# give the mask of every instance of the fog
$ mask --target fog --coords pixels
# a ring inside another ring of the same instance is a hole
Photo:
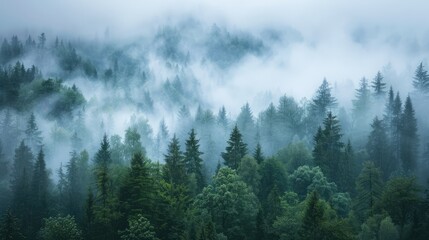
[[[241,2],[224,0],[208,2],[196,1],[165,1],[161,2],[129,0],[123,1],[104,0],[88,1],[79,0],[69,1],[44,0],[40,1],[13,1],[1,0],[0,31],[1,40],[17,34],[23,41],[30,33],[34,38],[43,32],[47,35],[47,44],[52,45],[57,36],[67,42],[71,42],[83,58],[90,58],[98,68],[99,75],[113,63],[103,52],[121,51],[123,60],[129,60],[141,72],[122,77],[121,87],[113,89],[99,81],[89,81],[84,77],[76,75],[65,76],[65,85],[78,87],[87,101],[85,107],[85,123],[88,128],[98,129],[101,124],[104,129],[94,131],[89,148],[97,147],[103,133],[123,135],[125,130],[132,124],[132,117],[147,119],[153,130],[153,139],[158,132],[159,121],[165,120],[171,135],[175,132],[182,131],[178,117],[179,106],[172,106],[162,94],[160,89],[178,76],[184,89],[193,93],[181,98],[181,103],[188,106],[195,117],[198,105],[215,113],[223,106],[227,108],[228,117],[232,120],[236,118],[245,103],[250,103],[254,118],[271,103],[277,104],[279,98],[285,95],[293,97],[300,103],[311,99],[324,78],[332,85],[334,95],[342,106],[349,112],[360,78],[365,77],[371,82],[378,70],[382,72],[388,85],[401,92],[403,99],[412,91],[412,78],[416,67],[421,61],[426,65],[429,48],[429,30],[427,12],[429,5],[427,1],[404,1],[393,3],[389,1],[254,1]],[[235,59],[219,64],[209,58],[216,53],[207,50],[211,35],[215,27],[236,37],[248,39],[254,46]],[[183,58],[188,52],[191,60],[185,64],[177,64],[177,59],[163,59],[157,49],[162,49],[163,43],[156,37],[164,32],[178,34],[177,51]],[[29,54],[20,60],[27,66],[34,64],[40,69],[44,77],[64,77],[60,72],[58,63],[48,54],[42,58],[38,55]],[[50,120],[45,120],[43,110],[35,109],[46,140],[56,123]],[[153,99],[153,111],[147,111],[138,106],[144,91],[150,92]],[[149,76],[147,83],[141,83],[139,77],[142,71]]]

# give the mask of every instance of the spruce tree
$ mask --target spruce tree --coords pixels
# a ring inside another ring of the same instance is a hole
[[[314,160],[316,165],[319,166],[329,179],[331,179],[336,182],[339,180],[339,169],[344,143],[340,141],[342,136],[340,127],[339,122],[333,114],[330,111],[324,121],[324,126],[323,130],[319,128],[314,138],[314,147],[313,154]]]
[[[373,162],[365,162],[362,170],[358,178],[356,183],[357,197],[357,201],[355,207],[356,211],[360,216],[362,221],[368,218],[366,217],[372,216],[376,213],[378,205],[380,202],[382,194],[382,183],[381,176],[379,170],[375,166]]]
[[[309,195],[309,197],[304,214],[300,231],[299,230],[300,239],[306,240],[321,239],[323,235],[323,230],[322,226],[325,220],[325,211],[319,200],[318,194],[314,191]]]
[[[127,175],[124,180],[119,192],[119,198],[121,211],[123,220],[127,220],[131,216],[139,214],[143,214],[144,217],[150,218],[152,214],[153,201],[154,195],[154,190],[153,181],[150,175],[149,163],[145,156],[140,152],[136,152],[133,156],[131,163],[131,167],[128,171]]]
[[[49,178],[46,166],[45,158],[43,150],[41,149],[38,154],[37,160],[34,165],[34,167],[31,185],[31,193],[32,211],[31,209],[32,215],[32,232],[34,233],[40,228],[42,219],[48,215],[48,211],[49,191],[48,187],[49,185]]]
[[[238,169],[239,164],[242,158],[246,155],[247,151],[247,145],[243,142],[241,133],[238,129],[237,125],[236,125],[233,130],[227,143],[228,145],[225,150],[221,155],[224,160],[224,164],[229,167],[235,170]]]
[[[253,154],[253,158],[257,161],[258,164],[260,164],[264,161],[264,157],[260,143],[258,142],[255,149]]]
[[[416,90],[421,93],[425,93],[429,92],[429,76],[427,71],[424,67],[422,61],[418,66],[415,72],[414,80],[413,81],[413,85]]]
[[[386,128],[383,121],[378,119],[378,117],[375,117],[371,125],[371,130],[366,147],[369,157],[370,161],[374,162],[375,166],[380,169],[384,180],[388,179],[392,172],[392,169],[390,161],[392,160],[388,137],[386,132]]]
[[[417,133],[417,121],[415,117],[415,114],[410,97],[408,96],[406,99],[403,113],[401,118],[400,139],[400,157],[402,162],[402,166],[405,172],[415,172],[417,165],[418,155],[419,141]]]
[[[8,210],[5,215],[3,220],[0,226],[0,239],[5,240],[24,240],[25,238],[21,232],[19,225],[18,219],[15,218],[12,214],[10,210]]]
[[[309,108],[308,120],[310,125],[308,130],[312,133],[323,120],[329,111],[337,105],[337,100],[332,96],[331,89],[332,89],[326,79],[324,79],[321,85],[318,89],[315,95],[310,103]]]
[[[167,154],[163,156],[165,156],[164,175],[164,180],[173,185],[187,185],[188,181],[188,176],[186,175],[186,171],[183,153],[180,149],[179,141],[175,134],[168,146]]]
[[[368,116],[371,106],[370,90],[368,86],[367,80],[363,77],[360,82],[360,85],[358,89],[356,89],[355,98],[355,100],[353,100],[353,114],[356,126],[359,130],[362,130],[363,126],[365,126],[368,121]]]
[[[197,191],[199,192],[204,188],[205,184],[205,180],[203,174],[203,167],[202,163],[203,161],[200,156],[204,153],[199,151],[199,139],[196,138],[196,134],[194,129],[193,128],[189,134],[189,138],[186,141],[186,150],[184,154],[184,161],[186,170],[188,175],[194,175],[196,179],[197,183]]]
[[[237,119],[237,124],[236,124],[242,135],[244,143],[245,141],[249,146],[253,146],[255,133],[255,125],[252,112],[249,104],[247,102],[241,109],[241,111],[238,116]]]
[[[38,150],[41,147],[42,143],[41,131],[39,130],[37,125],[36,120],[34,113],[31,113],[31,114],[27,122],[27,127],[25,131],[26,137],[26,141],[27,143],[31,148],[34,151]]]
[[[386,87],[386,83],[384,82],[383,81],[384,78],[380,71],[378,71],[372,82],[371,88],[372,86],[374,96],[379,99],[379,98],[383,98],[386,93],[385,89]]]

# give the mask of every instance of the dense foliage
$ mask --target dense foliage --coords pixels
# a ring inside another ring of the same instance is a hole
[[[44,33],[35,40],[30,36],[23,44],[17,36],[4,40],[0,50],[0,212],[4,215],[0,225],[0,239],[147,239],[234,240],[269,239],[429,239],[429,201],[428,188],[429,152],[427,119],[420,120],[423,113],[420,106],[429,102],[427,67],[421,62],[409,80],[416,89],[401,101],[401,92],[386,91],[387,78],[379,71],[370,83],[365,77],[360,82],[349,110],[341,106],[328,80],[324,79],[310,100],[299,102],[286,94],[256,115],[246,102],[235,119],[228,114],[227,107],[221,107],[217,114],[204,105],[204,96],[199,92],[197,80],[188,67],[195,59],[181,44],[187,37],[175,28],[165,27],[153,39],[156,46],[153,53],[165,63],[165,67],[174,76],[160,84],[154,84],[155,76],[150,70],[145,57],[133,59],[132,46],[119,47],[107,44],[102,47],[80,42],[65,42],[57,38],[51,45]],[[226,69],[248,55],[264,55],[269,47],[258,37],[233,32],[214,26],[204,40],[204,61],[210,61],[219,68]],[[42,73],[38,66],[28,67],[21,59],[34,55],[43,65],[48,59],[55,62],[55,73]],[[114,129],[112,112],[118,111],[124,105],[140,114],[126,115],[131,111],[120,112],[121,118],[129,118],[123,132]],[[155,129],[146,116],[154,116],[159,106],[169,108]],[[97,92],[95,85],[105,91],[106,98],[87,98],[84,93]],[[174,124],[167,125],[168,113],[178,121]]]

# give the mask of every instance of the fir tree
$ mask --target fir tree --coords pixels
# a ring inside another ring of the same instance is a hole
[[[370,161],[374,162],[376,167],[379,168],[382,173],[383,179],[386,180],[390,175],[392,171],[391,165],[390,161],[392,160],[388,138],[385,127],[384,122],[376,117],[373,121],[371,125],[372,130],[371,130],[366,147],[369,157]]]
[[[310,123],[310,127],[309,131],[313,131],[323,120],[329,111],[337,105],[337,100],[332,96],[331,92],[331,88],[328,83],[326,79],[324,79],[321,85],[318,89],[309,106],[309,115],[308,115]]]
[[[422,61],[418,66],[415,72],[414,80],[413,81],[413,85],[416,90],[421,93],[425,93],[429,92],[429,76],[427,70],[425,70]]]
[[[375,166],[373,162],[365,162],[362,170],[357,180],[356,184],[357,196],[357,200],[355,208],[357,213],[360,215],[362,220],[368,219],[366,217],[372,216],[376,213],[379,202],[380,203],[382,192],[382,183],[380,173],[378,169]]]
[[[41,131],[39,130],[36,121],[35,116],[32,112],[27,122],[27,127],[25,131],[27,144],[31,147],[33,151],[41,147],[42,143]]]
[[[253,158],[257,161],[258,164],[260,164],[264,161],[264,157],[260,143],[258,142],[255,149],[253,154]]]
[[[199,151],[199,139],[196,138],[196,134],[194,129],[193,128],[189,134],[189,138],[186,141],[186,150],[184,154],[184,161],[186,170],[188,175],[194,175],[196,179],[197,183],[197,191],[200,192],[203,188],[205,186],[205,182],[203,174],[203,168],[202,163],[203,161],[200,156],[204,153]]]
[[[385,89],[386,87],[386,83],[384,82],[383,81],[384,78],[380,71],[378,71],[372,82],[372,84],[371,86],[373,90],[374,96],[377,98],[383,98],[386,93]]]
[[[341,140],[342,135],[340,126],[339,122],[333,114],[330,111],[324,121],[324,126],[323,130],[319,128],[314,138],[314,146],[313,155],[316,166],[317,164],[328,177],[336,182],[339,178],[339,168],[341,159],[342,151],[344,144]]]
[[[38,156],[36,161],[34,167],[31,185],[31,191],[32,213],[32,223],[33,233],[39,229],[41,225],[41,220],[45,217],[47,217],[48,211],[49,189],[48,190],[49,182],[49,178],[48,173],[46,167],[45,158],[43,150],[41,149],[38,154]]]
[[[228,145],[225,150],[221,155],[224,160],[224,164],[229,167],[233,169],[238,169],[239,164],[242,158],[246,155],[247,151],[247,145],[243,142],[241,133],[238,129],[237,125],[236,125],[233,130],[227,143]]]
[[[404,110],[402,116],[401,120],[400,137],[400,156],[402,163],[402,167],[407,173],[408,171],[413,172],[416,170],[417,164],[419,141],[417,133],[417,121],[415,117],[415,114],[410,97],[408,96],[405,102]]]
[[[320,239],[323,235],[323,231],[322,226],[325,220],[325,211],[319,200],[317,193],[314,190],[309,196],[308,202],[304,214],[301,229],[299,233],[301,239],[306,240]]]
[[[19,225],[18,219],[15,218],[12,214],[10,210],[8,210],[5,215],[3,220],[0,226],[0,239],[5,240],[24,240],[25,238],[21,232]]]
[[[367,122],[369,111],[371,106],[370,97],[370,92],[366,78],[362,78],[360,82],[360,85],[355,94],[355,100],[353,100],[353,112],[354,118],[356,121],[357,126],[358,124],[358,128],[361,128]]]
[[[186,170],[185,166],[183,153],[180,149],[179,141],[175,135],[174,135],[168,146],[167,154],[165,156],[164,179],[171,184],[176,185],[185,185],[189,182],[186,174]]]

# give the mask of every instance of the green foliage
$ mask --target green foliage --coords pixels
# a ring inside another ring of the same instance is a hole
[[[0,229],[0,239],[5,240],[24,240],[25,238],[21,232],[18,221],[12,214],[9,209],[3,218],[3,221],[1,222]]]
[[[388,137],[386,131],[385,125],[382,120],[379,120],[377,116],[373,121],[371,125],[372,130],[371,130],[366,147],[370,160],[374,162],[375,166],[380,169],[384,180],[386,180],[391,174],[392,171],[391,164],[388,162],[391,161],[391,155],[389,142]]]
[[[176,185],[181,185],[186,186],[188,183],[188,178],[186,172],[184,158],[182,151],[181,152],[178,138],[174,135],[172,139],[169,144],[167,153],[165,156],[165,163],[163,171],[164,180],[165,180],[171,184]]]
[[[344,144],[341,140],[342,135],[340,126],[339,122],[333,114],[330,111],[324,121],[324,129],[319,128],[314,138],[314,143],[313,156],[315,165],[320,167],[323,172],[327,177],[335,182],[337,182],[341,179],[341,175],[339,173],[342,155]]]
[[[258,194],[261,177],[259,173],[259,166],[257,162],[254,158],[249,156],[244,156],[241,160],[238,170],[237,169],[238,174],[245,183],[252,189],[255,194]]]
[[[52,217],[45,219],[44,226],[40,229],[39,234],[40,238],[44,240],[82,240],[82,233],[76,224],[75,219],[69,215],[64,217],[59,216],[57,217]]]
[[[327,114],[333,108],[337,106],[337,100],[332,96],[331,91],[332,90],[329,84],[325,78],[322,83],[318,89],[309,106],[309,117],[308,121],[310,122],[310,129],[306,129],[312,132],[320,124]]]
[[[222,167],[213,180],[213,184],[204,188],[202,193],[197,196],[194,203],[199,215],[203,216],[207,214],[212,218],[217,228],[217,232],[223,233],[230,239],[242,239],[247,236],[249,238],[253,228],[254,230],[258,206],[257,198],[256,197],[249,188],[240,178],[235,171],[227,167]]]
[[[381,240],[397,240],[399,239],[399,235],[398,231],[393,223],[391,218],[388,216],[382,220],[380,224],[380,227],[378,235],[378,239]]]
[[[312,156],[307,146],[304,142],[296,142],[298,143],[293,143],[289,144],[286,148],[281,149],[277,154],[277,158],[286,164],[287,170],[290,174],[294,171],[299,167],[305,165],[311,165],[312,163]]]
[[[392,179],[387,183],[384,191],[382,197],[383,208],[388,212],[394,223],[400,226],[400,233],[402,237],[402,235],[404,226],[411,221],[415,213],[415,210],[420,199],[418,195],[419,189],[416,183],[415,178],[405,177],[398,177]]]
[[[185,146],[186,144],[186,150],[184,154],[184,161],[187,174],[191,175],[192,173],[195,177],[196,181],[197,192],[200,193],[205,185],[205,179],[203,173],[203,164],[202,166],[203,161],[201,157],[199,157],[203,154],[199,149],[200,145],[199,143],[199,139],[196,138],[196,134],[193,128],[189,134],[189,138],[186,141]]]
[[[300,167],[292,173],[289,177],[289,181],[293,191],[297,193],[301,198],[305,198],[308,193],[315,191],[324,198],[328,200],[332,195],[336,192],[337,188],[336,184],[332,182],[328,182],[327,178],[324,175],[319,167],[310,167],[306,165]]]
[[[139,214],[128,221],[128,228],[123,231],[120,231],[119,235],[122,240],[156,240],[159,239],[155,237],[155,234],[153,226],[152,227],[150,223],[143,215]]]
[[[237,169],[242,158],[246,155],[247,151],[247,145],[243,142],[241,134],[236,124],[233,130],[227,143],[228,145],[225,150],[221,155],[224,160],[224,164],[232,169],[236,170]]]
[[[406,172],[414,172],[416,169],[417,163],[419,143],[419,139],[417,133],[417,121],[410,97],[408,96],[406,100],[404,110],[401,118],[400,139],[400,156],[402,163],[403,170]]]
[[[382,186],[383,188],[380,172],[375,166],[373,162],[365,162],[362,170],[360,174],[357,179],[356,185],[357,195],[355,208],[357,213],[361,216],[361,220],[363,220],[370,216],[374,216],[374,213],[378,211],[379,204],[381,200],[382,192]]]

